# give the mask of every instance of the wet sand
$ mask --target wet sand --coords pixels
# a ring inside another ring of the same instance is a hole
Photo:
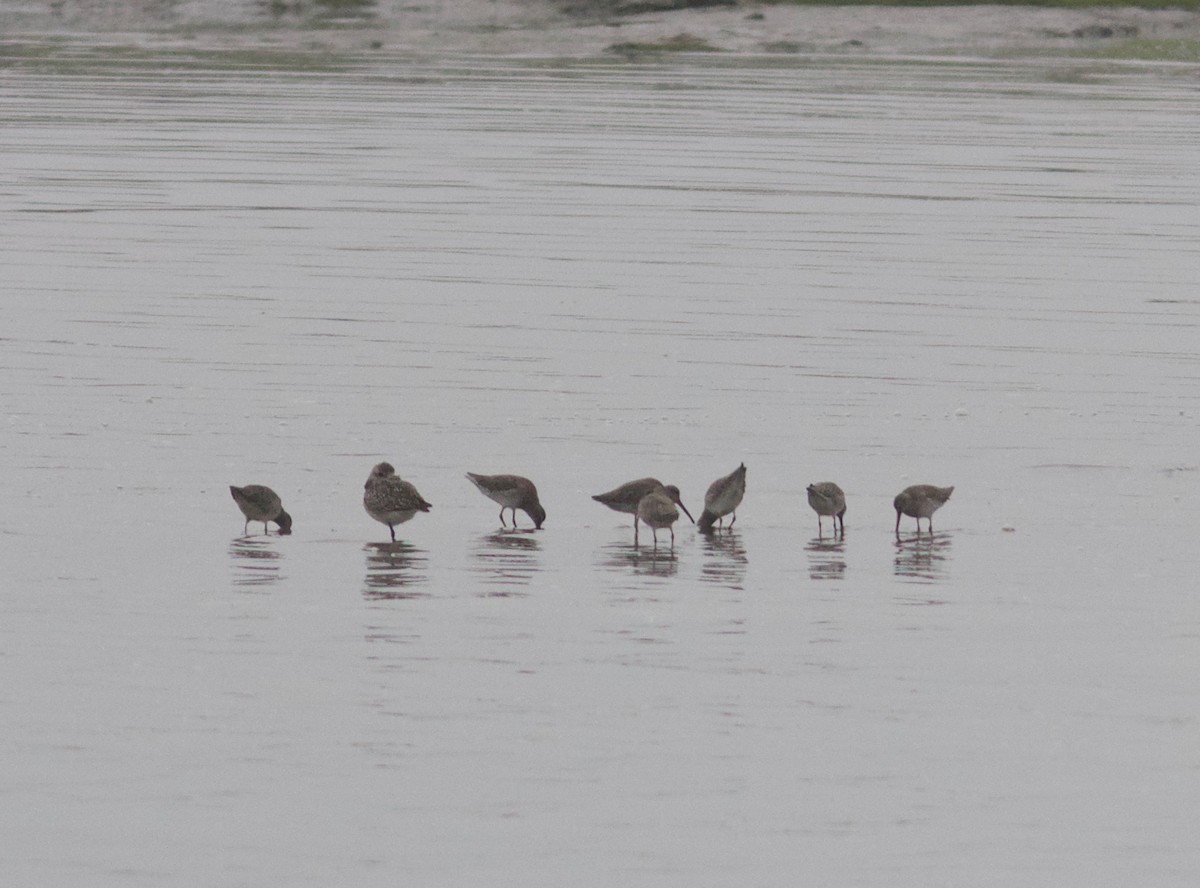
[[[43,0],[0,11],[0,29],[10,42],[54,36],[87,35],[119,43],[158,43],[182,40],[197,48],[262,48],[336,51],[377,48],[390,51],[588,58],[618,51],[653,51],[654,47],[692,48],[727,53],[844,53],[884,56],[936,56],[1091,55],[1195,59],[1200,35],[1200,15],[1190,11],[1099,7],[1091,10],[996,6],[905,8],[882,6],[804,7],[751,4],[624,15],[603,4],[581,4],[570,11],[562,4],[513,0],[441,0],[420,4],[391,0],[359,3],[243,2],[196,0],[190,2],[78,3],[69,7]]]

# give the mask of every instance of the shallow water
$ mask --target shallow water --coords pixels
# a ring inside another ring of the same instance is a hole
[[[680,59],[646,65],[350,58],[293,69],[246,67],[178,54],[123,60],[83,51],[69,63],[10,59],[0,81],[4,173],[0,353],[5,381],[1,627],[5,868],[14,884],[461,884],[1192,885],[1200,872],[1194,829],[1200,607],[1193,587],[1200,250],[1200,124],[1191,68]],[[588,496],[648,473],[679,485],[694,515],[708,483],[746,461],[749,488],[732,533],[707,539],[678,524],[675,544],[633,546],[631,522]],[[391,460],[435,507],[401,527],[397,544],[361,510],[362,482],[376,461]],[[499,532],[496,508],[462,476],[468,470],[533,476],[549,516],[542,532]],[[245,536],[227,484],[271,484],[296,520],[293,536]],[[892,495],[913,482],[957,485],[929,534],[893,533]],[[803,488],[835,479],[849,495],[845,538],[819,534]]]

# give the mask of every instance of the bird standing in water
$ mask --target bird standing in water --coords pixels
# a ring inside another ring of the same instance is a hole
[[[638,504],[635,514],[635,528],[638,521],[644,522],[651,527],[654,540],[654,547],[657,548],[657,529],[667,528],[670,532],[672,549],[675,541],[672,524],[679,518],[679,511],[676,507],[676,500],[672,500],[665,488],[660,488],[643,497]],[[680,502],[679,507],[683,508]]]
[[[727,528],[731,529],[736,519],[736,509],[744,497],[746,482],[746,467],[743,462],[738,468],[728,475],[718,479],[709,486],[705,496],[705,509],[696,523],[698,530],[704,533],[711,532],[715,521],[720,527],[725,515],[733,515]]]
[[[822,531],[821,516],[832,516],[835,535],[840,522],[842,532],[844,535],[844,514],[846,510],[846,502],[844,493],[838,485],[832,482],[818,482],[807,486],[808,502],[818,515],[819,535]]]
[[[895,497],[893,505],[896,511],[896,534],[899,535],[899,527],[902,515],[917,518],[917,532],[920,533],[920,518],[926,518],[929,524],[929,531],[932,535],[932,514],[947,502],[955,488],[952,486],[941,488],[931,485],[914,485],[905,489]]]
[[[413,485],[396,476],[393,466],[385,461],[374,466],[364,486],[363,504],[366,511],[372,518],[389,526],[392,542],[395,542],[395,526],[411,519],[418,512],[428,512],[432,505],[425,501]]]
[[[596,495],[591,498],[616,511],[634,515],[635,545],[638,541],[638,509],[641,502],[646,496],[657,491],[662,491],[670,501],[678,505],[691,520],[695,521],[681,501],[679,488],[674,485],[664,485],[655,478],[644,478],[628,482],[608,492]]]
[[[230,485],[230,490],[232,497],[245,517],[244,533],[248,534],[248,524],[252,521],[261,521],[264,525],[264,534],[269,533],[267,523],[273,521],[278,525],[280,535],[291,534],[292,518],[283,508],[280,497],[270,488],[262,485],[250,485],[239,487]]]
[[[527,478],[511,474],[485,475],[468,472],[466,476],[484,495],[501,505],[500,518],[502,526],[506,526],[504,516],[505,509],[511,510],[513,530],[517,528],[515,512],[518,508],[524,511],[534,523],[536,528],[540,529],[546,517],[546,512],[540,503],[536,486]]]

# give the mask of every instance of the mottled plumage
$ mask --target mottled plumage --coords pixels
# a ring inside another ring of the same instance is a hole
[[[677,504],[691,520],[695,521],[681,501],[678,487],[671,485],[664,485],[655,478],[644,478],[628,482],[608,492],[596,495],[591,498],[616,511],[634,515],[635,543],[638,539],[638,509],[641,502],[647,495],[661,490],[670,502]]]
[[[393,542],[395,542],[395,526],[411,519],[418,511],[425,512],[430,510],[431,504],[425,501],[413,485],[395,475],[395,470],[388,462],[381,462],[374,467],[364,486],[363,504],[366,511],[374,519],[388,526]]]
[[[896,522],[896,531],[898,535],[901,516],[906,515],[917,519],[917,529],[920,533],[920,518],[926,518],[929,523],[929,530],[932,534],[932,514],[947,502],[954,490],[953,486],[942,488],[931,485],[915,485],[907,488],[895,497],[894,506],[897,515]]]
[[[506,526],[504,516],[505,508],[512,511],[513,528],[516,529],[515,509],[521,509],[534,521],[536,528],[540,529],[546,517],[545,511],[540,503],[536,486],[527,478],[513,474],[483,475],[469,472],[465,475],[484,495],[501,505],[500,518],[502,526]]]
[[[718,479],[709,486],[705,496],[705,509],[696,523],[699,530],[706,533],[712,530],[714,522],[723,523],[723,516],[733,514],[729,526],[731,529],[736,519],[736,509],[743,499],[746,483],[746,467],[743,462],[738,468],[728,475]]]
[[[267,522],[273,521],[278,525],[280,534],[291,534],[292,518],[283,508],[280,497],[270,488],[262,485],[248,485],[244,487],[229,486],[232,497],[245,517],[244,533],[248,533],[248,524],[252,521],[261,521],[264,525],[264,533],[268,532]]]
[[[835,535],[840,522],[842,532],[844,533],[844,516],[846,509],[846,502],[844,492],[835,482],[819,482],[811,484],[807,487],[807,495],[809,504],[818,515],[819,534],[822,530],[821,516],[832,516]]]

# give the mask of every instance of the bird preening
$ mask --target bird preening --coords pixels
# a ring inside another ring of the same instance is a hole
[[[396,542],[395,527],[410,520],[419,512],[428,512],[432,507],[420,494],[413,484],[400,478],[390,463],[381,462],[373,468],[364,486],[363,507],[371,517],[388,526],[392,542]]]

